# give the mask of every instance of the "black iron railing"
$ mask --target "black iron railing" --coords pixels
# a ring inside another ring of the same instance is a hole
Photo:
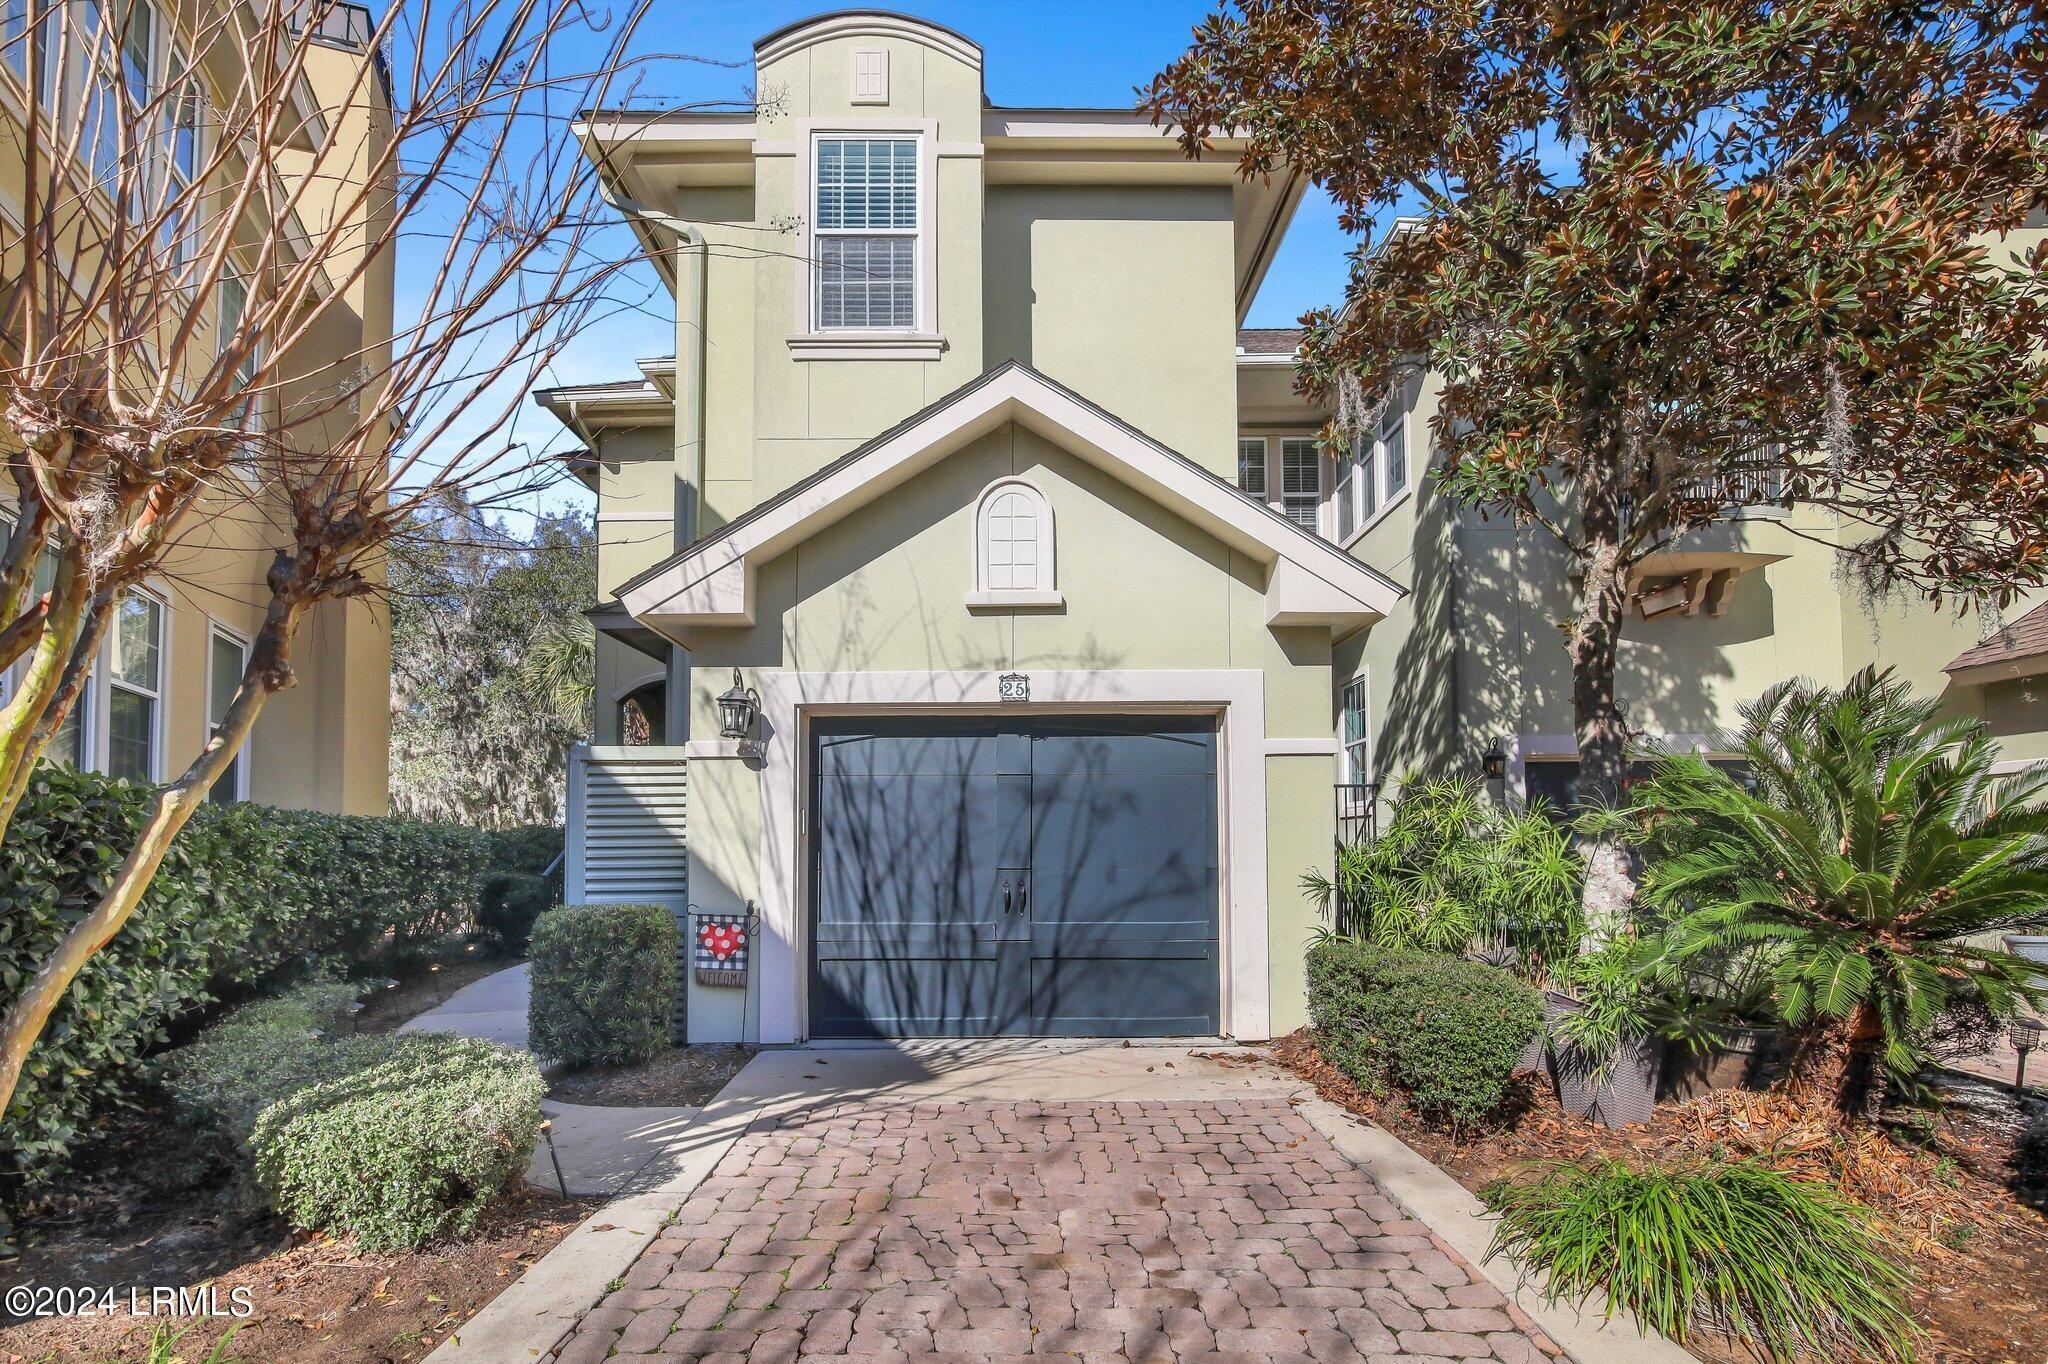
[[[1344,849],[1369,841],[1376,836],[1376,811],[1379,783],[1354,783],[1335,785],[1336,855],[1332,862],[1339,864],[1332,906],[1332,929],[1339,934],[1354,935],[1362,931],[1364,908],[1344,893],[1340,866]]]

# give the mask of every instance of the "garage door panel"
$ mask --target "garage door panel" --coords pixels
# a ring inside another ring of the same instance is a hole
[[[988,1036],[1011,1030],[997,1014],[1001,975],[997,959],[890,957],[852,960],[822,959],[817,963],[812,992],[812,1032],[823,1037],[907,1037]]]
[[[1217,960],[1213,944],[1177,958],[1148,955],[1140,961],[1114,958],[1079,959],[1053,958],[1032,961],[1033,1032],[1050,1036],[1203,1036],[1214,1032]],[[1133,972],[1142,963],[1142,973]]]
[[[1030,1032],[1048,1035],[1183,1035],[1215,1032],[1219,1001],[1215,741],[1213,723],[1191,718],[1089,717],[1031,720],[834,720],[820,725],[816,771],[812,1028],[814,1035],[945,1036]]]

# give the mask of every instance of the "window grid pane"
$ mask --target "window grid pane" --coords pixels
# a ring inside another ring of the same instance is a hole
[[[1267,497],[1266,442],[1261,438],[1239,438],[1237,485],[1250,496],[1263,500]]]
[[[908,328],[914,325],[914,238],[843,236],[819,239],[819,326],[830,329]]]
[[[914,230],[917,226],[917,145],[914,139],[832,139],[820,140],[817,150],[817,228],[822,231],[891,229]]]
[[[1285,515],[1309,531],[1317,532],[1320,495],[1320,452],[1314,439],[1289,439],[1282,442],[1282,502]]]
[[[231,706],[246,664],[246,652],[240,641],[216,632],[211,638],[208,723],[211,728],[217,730]],[[244,758],[239,752],[226,769],[222,772],[209,792],[208,800],[215,803],[232,803],[240,798],[240,779]]]
[[[132,595],[123,598],[118,608],[114,637],[113,678],[129,686],[154,695],[159,689],[160,665],[161,605],[150,598]]]
[[[152,756],[156,699],[117,684],[110,688],[108,703],[108,773],[113,777],[145,782],[154,780]]]
[[[1346,782],[1363,783],[1369,781],[1369,749],[1365,695],[1365,679],[1359,678],[1346,683],[1343,693],[1342,734]]]
[[[1383,418],[1379,439],[1385,465],[1385,486],[1389,500],[1405,488],[1407,477],[1405,426],[1405,412],[1390,403],[1388,415]]]

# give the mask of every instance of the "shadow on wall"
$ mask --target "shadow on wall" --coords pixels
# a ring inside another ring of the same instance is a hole
[[[1493,741],[1531,735],[1568,736],[1572,733],[1572,681],[1567,630],[1574,608],[1568,557],[1544,532],[1449,509],[1442,497],[1427,497],[1415,531],[1410,625],[1395,651],[1389,677],[1374,669],[1373,686],[1386,688],[1386,707],[1375,743],[1378,774],[1385,779],[1416,770],[1452,776],[1478,776],[1480,753]],[[1742,578],[1724,616],[1675,616],[1647,622],[1632,614],[1623,624],[1617,684],[1627,720],[1639,732],[1653,735],[1713,733],[1729,724],[1734,670],[1729,650],[1771,637],[1776,625],[1776,597],[1764,572]]]

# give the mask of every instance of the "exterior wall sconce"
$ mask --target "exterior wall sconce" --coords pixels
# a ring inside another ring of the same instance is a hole
[[[733,671],[733,686],[716,700],[721,716],[721,736],[730,739],[747,740],[751,735],[761,707],[758,692],[745,685],[739,669],[735,667]]]
[[[1481,755],[1481,766],[1483,778],[1490,784],[1499,783],[1504,784],[1506,776],[1506,755],[1497,739]]]

